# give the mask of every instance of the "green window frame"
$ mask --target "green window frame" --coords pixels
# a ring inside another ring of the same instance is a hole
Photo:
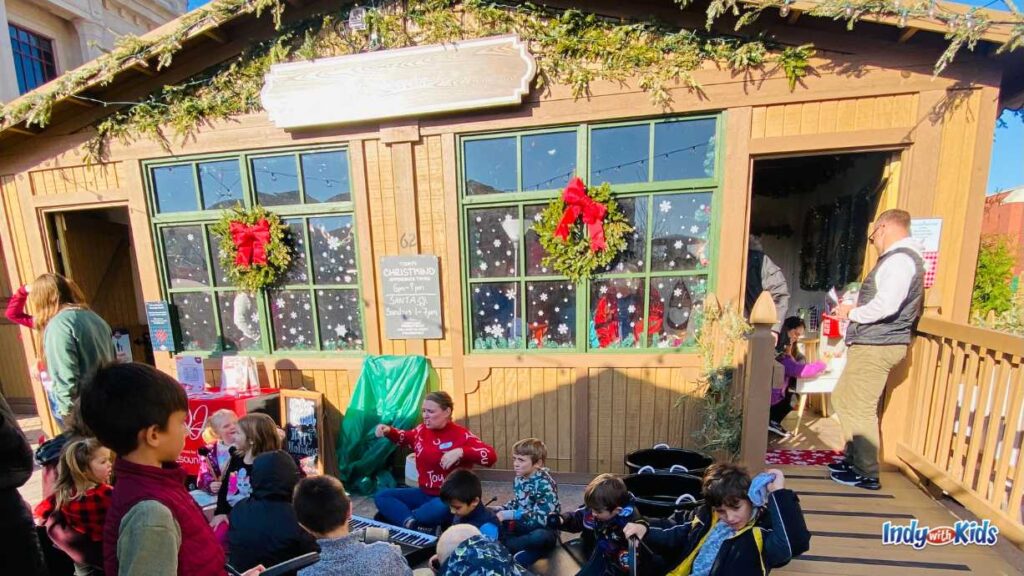
[[[691,350],[704,296],[714,289],[721,200],[722,114],[711,114],[549,127],[543,129],[463,135],[459,140],[460,244],[462,259],[467,353],[520,353],[527,350],[550,352],[638,352]],[[576,285],[539,264],[538,246],[531,228],[533,217],[558,195],[572,175],[579,175],[590,186],[610,179],[616,199],[637,230],[629,248],[607,269]],[[573,170],[564,171],[533,151],[535,141],[550,135],[563,135],[546,154],[574,158]],[[685,223],[694,236],[662,233],[682,224],[667,222],[674,217]],[[533,161],[556,177],[528,177]],[[575,154],[569,150],[567,134],[574,135]],[[689,134],[699,135],[693,143],[679,141]],[[690,155],[690,160],[675,160],[682,155]],[[567,306],[552,306],[552,299]],[[688,258],[686,264],[672,255]]]
[[[178,309],[183,352],[213,357],[225,353],[261,355],[323,355],[329,353],[363,354],[365,333],[350,162],[346,146],[327,145],[318,147],[261,150],[143,162],[148,205],[163,297]],[[289,241],[293,248],[293,263],[278,286],[252,295],[241,292],[229,282],[219,264],[217,239],[209,230],[238,201],[247,209],[262,201],[290,228]],[[221,186],[228,200],[213,202],[210,187]],[[345,315],[345,324],[329,321],[338,315]],[[209,167],[218,167],[220,179],[210,175]]]

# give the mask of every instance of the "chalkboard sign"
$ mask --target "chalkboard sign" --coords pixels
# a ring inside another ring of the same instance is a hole
[[[154,351],[177,352],[176,344],[177,340],[171,310],[169,304],[163,301],[156,302],[146,302],[145,307],[152,345]]]
[[[388,339],[438,339],[443,337],[438,265],[438,257],[429,255],[416,255],[412,256],[389,256],[381,258],[382,291],[385,316],[385,334]]]
[[[323,420],[322,393],[313,391],[280,389],[282,425],[285,431],[285,450],[298,458],[306,475],[323,474],[322,446],[323,442]]]

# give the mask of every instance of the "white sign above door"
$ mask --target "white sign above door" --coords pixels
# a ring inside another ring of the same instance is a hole
[[[444,44],[414,47],[274,65],[266,76],[260,99],[271,120],[277,127],[287,129],[342,124],[520,104],[537,72],[536,63],[526,44],[513,34]]]

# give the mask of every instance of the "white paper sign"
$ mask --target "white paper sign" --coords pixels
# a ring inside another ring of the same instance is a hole
[[[177,376],[178,381],[191,393],[202,393],[205,389],[205,375],[203,365],[203,359],[195,356],[178,356],[175,361]]]
[[[222,359],[222,381],[221,390],[226,393],[233,394],[239,394],[259,389],[259,382],[255,359],[245,356],[227,356]]]
[[[936,218],[911,220],[911,236],[921,242],[924,247],[923,259],[925,264],[924,288],[931,288],[935,282],[938,264],[941,237],[942,219]]]

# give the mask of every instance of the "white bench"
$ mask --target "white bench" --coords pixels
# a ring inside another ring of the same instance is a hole
[[[799,396],[799,402],[797,410],[798,419],[794,430],[794,434],[799,429],[806,406],[808,395],[816,393],[821,395],[822,408],[823,416],[827,417],[827,400],[825,396],[833,392],[846,364],[846,356],[832,359],[829,370],[811,378],[797,378],[794,393]]]

